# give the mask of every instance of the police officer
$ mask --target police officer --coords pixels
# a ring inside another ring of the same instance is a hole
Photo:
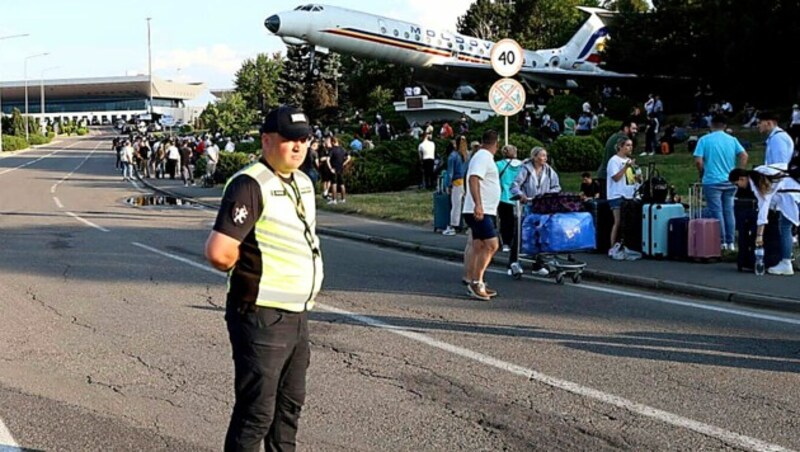
[[[294,451],[300,412],[305,398],[305,379],[310,357],[307,320],[307,312],[312,308],[323,279],[322,261],[315,229],[314,189],[311,180],[298,169],[305,160],[311,128],[304,112],[289,106],[281,106],[268,114],[261,128],[262,155],[260,159],[236,173],[226,186],[215,224],[206,244],[206,257],[215,268],[228,272],[228,288],[225,317],[232,347],[235,370],[235,404],[225,441],[225,451],[258,451],[262,440],[267,451]]]

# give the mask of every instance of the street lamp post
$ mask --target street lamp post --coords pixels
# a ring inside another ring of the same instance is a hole
[[[41,118],[42,134],[46,136],[46,131],[47,131],[45,123],[45,99],[44,80],[44,76],[45,72],[59,68],[59,66],[55,66],[46,68],[41,71],[40,86],[40,100],[41,104],[40,108]]]
[[[29,59],[37,57],[46,56],[50,54],[47,52],[31,55],[25,58],[24,62],[24,66],[25,106],[25,119],[26,141],[30,140],[29,139],[29,121],[28,117],[29,113],[28,104],[28,90],[27,67],[27,63]]]
[[[2,130],[2,120],[3,116],[2,103],[2,97],[1,93],[2,87],[0,84],[0,155],[3,151]],[[17,34],[15,35],[0,36],[0,40],[30,36],[27,34]]]
[[[148,65],[149,95],[149,112],[151,116],[151,120],[152,122],[153,106],[153,98],[152,75],[152,70],[151,47],[151,38],[150,25],[151,17],[147,17],[147,26],[148,48]]]

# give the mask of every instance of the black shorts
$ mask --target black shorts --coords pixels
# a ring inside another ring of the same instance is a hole
[[[479,221],[475,219],[475,215],[468,213],[464,213],[463,216],[466,223],[470,228],[472,232],[472,236],[473,240],[486,240],[496,238],[497,234],[495,226],[495,215],[488,215],[484,214],[483,219]]]
[[[330,182],[332,179],[332,175],[328,167],[327,168],[327,164],[322,164],[324,165],[320,165],[320,174],[322,182]]]
[[[333,176],[332,182],[338,187],[340,187],[340,188],[344,186],[342,171],[338,170],[337,171]]]

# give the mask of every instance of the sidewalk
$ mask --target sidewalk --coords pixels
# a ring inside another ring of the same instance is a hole
[[[615,283],[730,302],[784,310],[800,312],[800,276],[788,277],[764,276],[758,277],[750,273],[741,273],[737,271],[735,263],[695,263],[664,260],[614,261],[602,254],[580,254],[580,258],[588,263],[584,275],[585,279]],[[466,239],[465,235],[444,236],[428,228],[318,210],[317,229],[320,234],[364,241],[426,254],[457,259],[461,259]],[[184,187],[180,180],[156,179],[141,179],[150,188],[178,197],[187,198],[208,206],[218,207],[223,186],[211,188]],[[505,267],[507,260],[506,253],[498,253],[494,260],[495,265]]]

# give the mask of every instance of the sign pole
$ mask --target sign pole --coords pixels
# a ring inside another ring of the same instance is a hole
[[[508,116],[506,116],[504,117],[505,129],[505,136],[504,134],[505,140],[505,145],[508,146],[508,138],[509,132],[508,134],[509,128],[509,122]]]

